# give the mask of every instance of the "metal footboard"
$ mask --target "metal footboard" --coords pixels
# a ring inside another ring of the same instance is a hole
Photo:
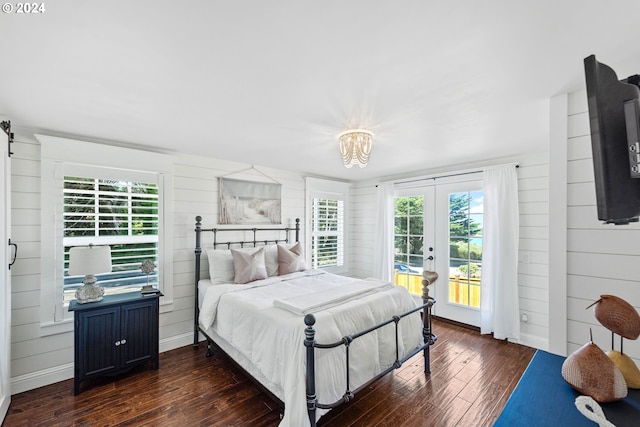
[[[431,297],[427,297],[422,305],[404,313],[396,315],[385,321],[357,333],[343,337],[340,341],[328,344],[316,343],[315,338],[316,331],[314,327],[316,320],[313,314],[306,315],[304,321],[306,325],[304,344],[306,348],[306,382],[307,408],[311,427],[316,427],[316,409],[330,409],[353,399],[355,393],[367,387],[372,383],[399,367],[405,362],[423,350],[425,373],[430,373],[430,360],[429,347],[437,340],[437,336],[432,332],[431,317],[431,310],[436,301]],[[350,388],[350,375],[349,354],[350,344],[356,339],[392,323],[395,324],[396,359],[392,365],[353,391]],[[330,349],[344,345],[346,354],[346,388],[343,397],[332,403],[319,403],[316,395],[315,372],[315,349]],[[422,310],[423,327],[423,344],[401,359],[399,356],[399,336],[398,323],[402,318]]]

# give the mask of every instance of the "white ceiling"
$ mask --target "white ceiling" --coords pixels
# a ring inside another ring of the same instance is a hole
[[[0,14],[0,116],[11,120],[14,127],[93,140],[153,147],[350,180],[360,180],[545,150],[548,145],[549,97],[584,87],[583,59],[591,53],[618,72],[619,79],[640,72],[640,2],[636,0],[446,1],[420,0],[328,0],[315,2],[298,0],[156,1],[44,1],[46,11],[38,15]],[[363,127],[375,133],[370,163],[365,169],[342,167],[335,135],[349,127]]]

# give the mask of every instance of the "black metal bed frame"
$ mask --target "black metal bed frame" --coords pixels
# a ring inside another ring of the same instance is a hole
[[[315,324],[316,320],[314,314],[309,314],[304,317],[305,329],[305,339],[303,344],[306,348],[306,387],[307,409],[311,426],[316,427],[316,409],[331,409],[354,398],[354,394],[367,387],[393,370],[399,368],[406,361],[422,351],[424,360],[424,373],[430,373],[430,346],[436,342],[437,336],[432,332],[431,311],[436,299],[429,297],[427,285],[423,280],[423,304],[411,310],[392,316],[392,318],[359,332],[344,337],[335,343],[325,344],[315,342]],[[289,243],[289,231],[295,231],[295,242],[299,242],[300,221],[297,217],[295,228],[286,227],[282,228],[220,228],[202,229],[201,216],[197,216],[195,230],[196,234],[195,257],[195,295],[194,346],[199,347],[199,333],[203,334],[207,340],[207,356],[212,355],[212,345],[224,352],[199,325],[199,296],[198,283],[200,279],[201,232],[214,232],[213,247],[237,245],[241,247],[248,245],[255,247],[259,244],[280,243]],[[392,365],[356,389],[350,390],[349,348],[351,343],[358,338],[392,323],[395,323],[396,359]],[[344,345],[346,353],[346,388],[343,397],[332,403],[327,404],[319,403],[316,394],[315,349],[327,349],[339,347]],[[406,317],[416,312],[420,312],[423,324],[423,344],[404,357],[399,359],[398,340],[398,324],[402,318]],[[218,232],[228,232],[249,231],[253,232],[253,239],[246,241],[234,241],[218,242],[217,237]],[[257,231],[285,232],[285,239],[258,240],[255,235]],[[284,403],[269,390],[247,373],[264,390],[284,408]]]

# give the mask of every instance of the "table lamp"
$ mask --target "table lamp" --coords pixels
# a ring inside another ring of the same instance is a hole
[[[96,302],[102,300],[104,293],[104,289],[96,284],[97,280],[95,274],[110,272],[112,268],[110,247],[108,245],[104,246],[96,246],[92,245],[86,246],[79,246],[70,248],[69,253],[69,264],[68,273],[73,276],[80,275],[85,275],[82,287],[76,290],[75,296],[78,303],[82,304],[92,302]]]

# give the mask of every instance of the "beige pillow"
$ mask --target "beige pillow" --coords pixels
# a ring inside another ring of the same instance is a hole
[[[255,252],[251,253],[239,250],[231,249],[235,274],[234,283],[241,284],[248,283],[253,281],[267,278],[267,274],[264,253],[264,248],[258,248]]]
[[[278,274],[282,275],[299,271],[302,271],[307,269],[305,260],[303,254],[301,245],[298,241],[295,245],[288,249],[285,246],[277,245],[278,253]]]

